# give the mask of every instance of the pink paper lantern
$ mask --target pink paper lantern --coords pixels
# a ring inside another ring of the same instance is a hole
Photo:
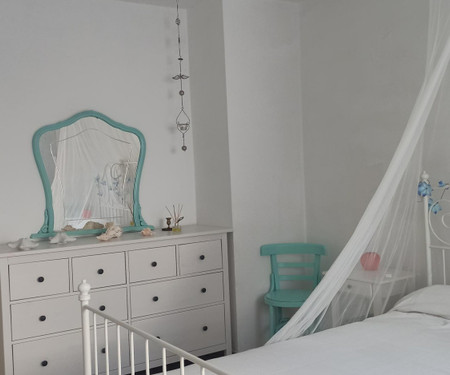
[[[379,266],[380,260],[381,259],[379,254],[374,252],[367,252],[362,255],[360,259],[361,264],[364,269],[365,270],[369,271],[373,271],[377,270]]]

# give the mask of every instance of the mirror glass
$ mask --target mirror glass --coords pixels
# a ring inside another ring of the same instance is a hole
[[[41,230],[35,237],[51,236],[56,231],[65,231],[80,234],[101,233],[109,222],[129,230],[140,230],[147,226],[141,217],[138,199],[138,188],[145,146],[142,134],[137,130],[115,122],[103,115],[91,111],[79,114],[64,122],[39,129],[32,141],[37,164],[43,181],[47,204],[45,223]]]

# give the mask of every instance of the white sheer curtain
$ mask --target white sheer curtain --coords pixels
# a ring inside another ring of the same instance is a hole
[[[394,300],[402,296],[412,285],[415,273],[414,235],[415,227],[413,218],[415,209],[420,208],[417,204],[417,184],[420,175],[422,156],[421,139],[432,109],[438,111],[439,103],[436,98],[444,80],[450,58],[450,0],[430,0],[430,13],[427,64],[424,81],[401,140],[386,173],[353,234],[341,253],[311,296],[284,327],[268,341],[268,344],[295,338],[308,333],[362,319],[373,314],[377,314],[388,309]],[[367,252],[379,254],[380,262],[377,271],[367,271],[360,265],[360,257]],[[429,122],[436,121],[435,116],[431,116]]]

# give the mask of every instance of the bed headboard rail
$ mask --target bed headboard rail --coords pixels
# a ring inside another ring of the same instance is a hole
[[[426,256],[427,272],[427,285],[433,285],[433,272],[432,253],[440,251],[440,257],[442,265],[442,276],[443,284],[447,284],[446,266],[447,252],[450,252],[450,200],[442,198],[446,190],[448,190],[448,185],[444,185],[440,187],[444,189],[441,196],[441,199],[435,201],[431,199],[429,195],[423,195],[423,203],[425,223]],[[429,180],[429,175],[423,171],[420,182],[428,185],[431,193],[431,188]]]

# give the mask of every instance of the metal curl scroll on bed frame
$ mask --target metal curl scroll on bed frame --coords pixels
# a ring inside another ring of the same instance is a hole
[[[84,280],[79,286],[82,320],[83,354],[83,359],[84,375],[99,375],[99,364],[97,352],[98,345],[97,334],[97,317],[104,318],[103,322],[105,341],[105,371],[106,375],[110,375],[109,360],[110,352],[109,347],[108,332],[108,328],[111,324],[116,327],[116,337],[117,343],[120,343],[121,328],[125,330],[129,336],[129,352],[131,363],[131,375],[135,375],[135,354],[134,350],[135,336],[143,338],[145,347],[146,375],[150,375],[150,343],[152,346],[152,351],[160,350],[162,355],[162,373],[167,375],[167,359],[168,353],[175,355],[179,358],[180,367],[179,374],[184,375],[185,364],[185,360],[191,361],[199,366],[201,370],[200,374],[204,375],[206,370],[216,375],[231,375],[224,372],[207,362],[185,351],[158,338],[119,320],[99,310],[89,306],[90,294],[90,285]],[[117,344],[117,371],[118,375],[122,375],[121,352],[121,345]],[[93,328],[93,349],[91,346],[91,328],[90,315],[93,316],[92,324]],[[94,354],[94,372],[92,372],[92,351]]]
[[[442,198],[448,187],[444,191],[440,199],[435,201],[430,202],[430,198],[427,194],[423,198],[423,204],[425,223],[426,260],[427,268],[427,286],[433,285],[433,283],[432,251],[441,251],[442,268],[442,284],[447,285],[446,270],[446,253],[450,251],[450,242],[445,240],[438,233],[438,229],[433,224],[433,216],[437,214],[435,207],[439,207],[438,213],[440,210],[440,223],[443,228],[448,231],[450,227],[445,221],[446,217],[450,216],[450,210],[446,210],[445,204],[450,206],[450,200]],[[430,185],[430,177],[427,172],[424,171],[421,176],[421,182]]]

